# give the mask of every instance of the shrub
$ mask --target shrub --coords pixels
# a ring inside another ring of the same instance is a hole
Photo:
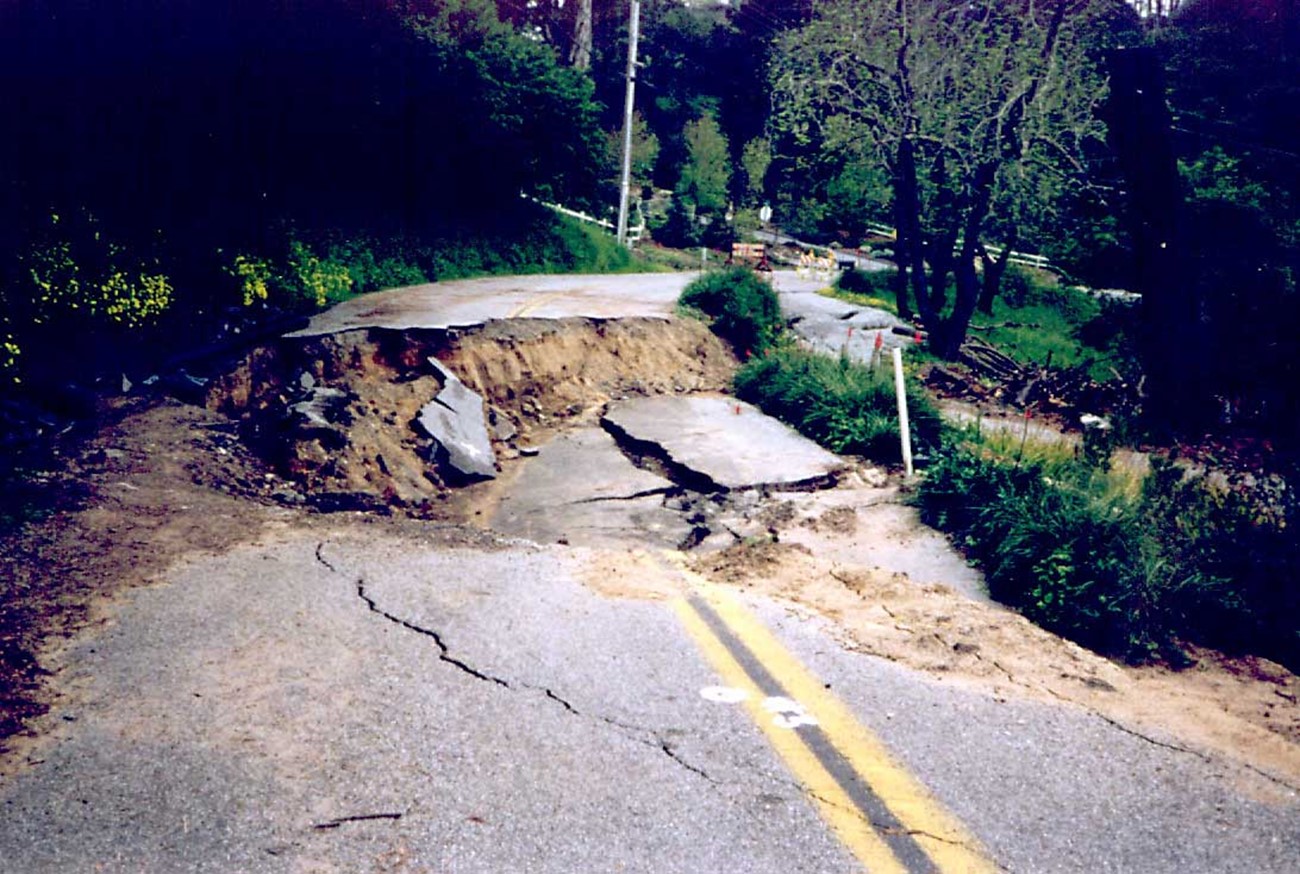
[[[894,382],[887,369],[875,370],[844,357],[834,358],[788,347],[748,362],[735,376],[735,395],[752,403],[835,452],[861,455],[891,463],[901,460]],[[938,444],[942,423],[933,403],[909,381],[908,401],[913,443],[920,451]]]
[[[287,286],[292,296],[313,304],[318,308],[345,299],[353,289],[353,279],[344,265],[327,254],[325,258],[319,257],[311,247],[299,240],[291,240],[287,274]]]
[[[1295,623],[1300,607],[1295,568],[1300,567],[1300,548],[1289,533],[1297,521],[1295,491],[1285,488],[1270,515],[1239,493],[1212,486],[1204,478],[1157,459],[1138,493],[1117,492],[1103,476],[1081,464],[1015,463],[977,445],[951,446],[926,475],[916,494],[923,521],[949,533],[960,548],[983,567],[991,596],[1018,609],[1036,623],[1101,652],[1136,660],[1177,653],[1179,640],[1269,656],[1295,666],[1300,659],[1300,636]]]
[[[836,287],[842,291],[885,300],[892,300],[894,296],[894,284],[896,271],[892,270],[867,271],[859,269],[853,269],[842,272],[836,282]]]
[[[248,306],[268,300],[272,278],[272,267],[266,260],[243,254],[237,254],[231,265],[225,268],[227,273],[238,281],[243,305]]]
[[[687,286],[679,301],[683,307],[700,312],[710,318],[714,332],[728,342],[738,354],[746,357],[764,352],[772,348],[784,326],[777,297],[770,285],[762,281],[753,271],[743,267],[734,267],[704,275]]]
[[[53,213],[44,239],[31,247],[21,258],[29,288],[30,316],[36,324],[56,324],[62,321],[82,321],[94,325],[134,329],[153,323],[172,304],[173,290],[170,279],[158,270],[156,261],[151,264],[128,253],[124,247],[109,239],[93,215],[84,210],[68,219]]]

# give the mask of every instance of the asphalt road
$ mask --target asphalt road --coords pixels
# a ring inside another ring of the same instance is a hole
[[[563,276],[501,277],[433,283],[356,297],[314,317],[307,327],[290,336],[311,336],[368,327],[441,329],[470,327],[495,319],[523,318],[546,319],[579,317],[599,319],[621,317],[665,318],[671,315],[682,291],[696,273],[658,273],[605,276]],[[834,353],[846,348],[853,357],[869,359],[877,334],[887,346],[903,345],[911,341],[889,330],[902,323],[888,311],[844,303],[817,293],[827,282],[789,270],[774,272],[774,281],[785,315],[794,322],[797,333],[815,348]]]
[[[1024,872],[1291,872],[1300,867],[1300,798],[1238,765],[1127,730],[1086,711],[1000,697],[850,650],[826,622],[740,589],[716,589],[683,569],[656,520],[600,518],[598,503],[572,495],[506,510],[516,535],[560,531],[566,506],[581,506],[599,549],[495,538],[452,528],[395,526],[341,514],[306,531],[290,518],[243,547],[175,567],[159,585],[134,590],[114,608],[110,624],[77,640],[61,657],[64,699],[51,715],[58,728],[30,754],[28,768],[0,785],[0,872],[648,871],[653,872],[1019,871]],[[595,498],[656,491],[662,479],[602,467],[589,472]],[[593,309],[561,287],[484,305],[522,315],[548,313],[561,302]],[[395,306],[393,319],[442,319],[422,304]],[[668,292],[632,278],[618,281],[652,299]],[[636,550],[625,539],[638,526],[660,532]],[[796,303],[809,293],[779,274],[778,287]],[[358,309],[331,317],[351,327],[368,318]],[[639,315],[663,304],[638,299]],[[545,496],[545,467],[533,492]]]
[[[733,700],[739,685],[718,668],[681,613],[695,581],[653,556],[628,556],[628,580],[649,585],[659,598],[615,598],[592,590],[593,572],[609,584],[608,556],[584,550],[511,544],[507,548],[384,535],[343,525],[337,533],[306,537],[289,531],[176,571],[166,585],[136,591],[103,634],[86,639],[67,657],[76,693],[61,711],[63,726],[34,767],[1,789],[0,869],[9,872],[130,871],[861,871],[852,836],[841,842],[821,790],[776,744],[805,738],[811,727],[762,725],[800,712]],[[740,609],[775,635],[776,647],[759,642],[735,619],[724,620],[789,691],[801,688],[782,673],[801,662],[934,798],[997,866],[1016,871],[1291,871],[1300,853],[1297,806],[1252,799],[1241,773],[1131,736],[1095,717],[1061,708],[991,699],[843,649],[820,621],[750,598]],[[834,732],[833,705],[814,701],[806,710]],[[995,870],[930,866],[923,857],[900,870]],[[793,696],[801,703],[822,693],[815,687]]]

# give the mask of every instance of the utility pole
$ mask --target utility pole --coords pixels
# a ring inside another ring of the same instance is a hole
[[[639,31],[640,0],[631,0],[629,31],[623,140],[623,150],[619,208],[617,228],[617,239],[619,244],[626,246],[631,175],[631,154],[632,148],[634,99]]]

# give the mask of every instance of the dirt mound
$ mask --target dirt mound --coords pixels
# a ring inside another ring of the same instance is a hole
[[[419,414],[445,384],[428,360],[434,357],[485,400],[489,433],[498,461],[515,458],[544,432],[592,417],[612,398],[634,395],[724,389],[735,368],[735,358],[701,323],[683,320],[635,319],[608,321],[586,319],[489,321],[470,330],[359,330],[308,338],[287,338],[253,352],[210,387],[206,406],[239,421],[243,438],[298,490],[281,495],[288,501],[306,500],[324,509],[404,510],[438,516],[438,504],[461,479],[445,462],[438,443],[417,425]]]

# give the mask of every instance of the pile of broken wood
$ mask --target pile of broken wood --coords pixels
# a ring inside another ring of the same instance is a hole
[[[1031,409],[1044,413],[1058,413],[1074,419],[1081,413],[1110,413],[1131,408],[1137,402],[1137,390],[1120,379],[1101,383],[1091,378],[1084,367],[1052,368],[1050,356],[1044,365],[1023,365],[986,342],[972,337],[960,349],[960,361],[952,365],[932,365],[926,377],[926,383],[944,396],[971,401],[995,401],[1023,409]]]

